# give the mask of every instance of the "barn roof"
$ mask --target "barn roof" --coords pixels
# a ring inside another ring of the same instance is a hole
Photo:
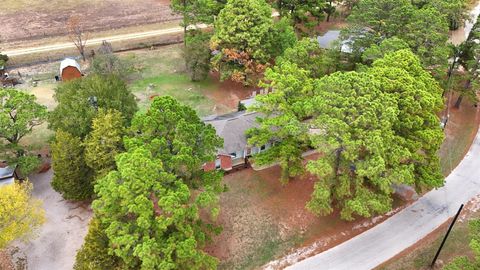
[[[224,147],[218,152],[221,154],[228,154],[245,149],[247,145],[247,140],[246,131],[251,128],[258,126],[258,123],[256,122],[256,118],[261,116],[260,113],[254,112],[241,111],[229,114],[217,116],[212,116],[204,118],[203,121],[207,124],[211,124],[215,129],[218,136],[224,139]]]
[[[80,72],[81,70],[79,63],[75,60],[71,58],[65,58],[60,64],[60,74],[62,74],[62,71],[66,68],[71,66],[77,68]]]

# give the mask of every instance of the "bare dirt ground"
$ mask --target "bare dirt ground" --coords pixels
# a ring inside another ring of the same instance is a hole
[[[260,171],[255,171],[251,168],[242,170],[225,176],[224,181],[230,190],[222,195],[220,204],[222,208],[218,223],[223,226],[223,231],[205,250],[215,256],[221,261],[219,269],[257,269],[263,267],[270,269],[280,269],[291,263],[327,249],[356,235],[379,223],[389,216],[403,207],[406,203],[395,205],[395,211],[387,215],[370,219],[359,219],[354,222],[341,221],[338,212],[324,217],[316,217],[304,208],[306,203],[310,198],[310,194],[313,190],[314,180],[309,176],[296,178],[283,187],[279,181],[280,175],[280,169],[276,166]],[[285,258],[275,261],[263,266],[270,261],[288,254]]]
[[[467,152],[477,132],[480,121],[480,107],[475,107],[471,101],[464,99],[459,109],[455,108],[454,104],[457,98],[457,94],[453,93],[450,99],[450,117],[445,130],[445,139],[440,150],[441,162],[443,173],[446,176],[459,164],[463,157]]]
[[[33,175],[30,179],[34,187],[33,196],[43,201],[43,206],[46,212],[47,221],[40,229],[38,233],[38,237],[27,243],[16,243],[13,245],[18,247],[20,251],[16,256],[16,260],[26,259],[27,269],[38,270],[47,270],[56,269],[60,270],[73,268],[76,252],[81,247],[88,228],[88,224],[91,217],[92,213],[88,205],[73,203],[63,200],[60,195],[52,189],[50,183],[54,172],[50,169],[47,173]]]
[[[130,0],[106,0],[102,1],[94,0],[93,1],[81,0],[74,1],[70,0],[61,1],[57,0],[33,0],[29,1],[13,0],[3,0],[0,12],[0,21],[2,21],[2,30],[0,33],[0,40],[7,43],[22,40],[30,40],[62,35],[65,35],[65,24],[69,17],[73,15],[81,16],[86,31],[90,32],[122,28],[123,27],[164,22],[179,18],[178,15],[174,15],[169,7],[169,0],[144,0],[140,1]]]

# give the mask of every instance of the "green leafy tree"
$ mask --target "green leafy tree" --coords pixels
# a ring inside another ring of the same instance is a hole
[[[35,96],[26,93],[15,89],[4,89],[0,88],[0,141],[2,144],[0,147],[0,159],[8,160],[11,163],[19,165],[19,169],[22,175],[25,176],[34,171],[40,163],[36,157],[29,156],[25,147],[20,144],[22,138],[31,133],[34,127],[42,124],[46,118],[47,114],[46,107],[37,103]]]
[[[418,57],[408,50],[401,50],[389,54],[373,63],[374,68],[368,71],[376,77],[381,83],[381,88],[383,92],[391,94],[396,99],[399,110],[399,120],[393,127],[397,137],[395,143],[408,151],[405,156],[397,166],[410,166],[415,180],[415,187],[420,190],[443,186],[443,182],[438,155],[439,150],[444,137],[438,116],[443,107],[442,90],[440,86],[430,74],[424,70]]]
[[[0,55],[0,67],[5,67],[7,62],[8,62],[9,59],[7,55],[1,54]]]
[[[469,232],[471,239],[469,245],[475,257],[471,259],[466,256],[461,256],[456,258],[451,262],[444,267],[443,270],[474,270],[480,268],[480,219],[474,219],[469,222]]]
[[[95,187],[98,198],[92,203],[95,214],[104,230],[110,244],[109,249],[114,255],[122,259],[123,263],[130,269],[215,269],[218,261],[198,248],[205,242],[206,236],[200,225],[199,208],[203,203],[199,198],[193,199],[188,186],[179,178],[164,169],[161,155],[152,155],[151,151],[139,146],[117,156],[116,160],[117,170],[111,172],[104,178],[99,181]]]
[[[138,108],[133,94],[127,88],[126,84],[119,77],[112,75],[106,76],[94,75],[86,77],[81,80],[75,80],[63,83],[55,89],[55,93],[54,97],[58,104],[56,108],[49,114],[49,127],[54,130],[62,130],[83,139],[91,130],[91,126],[92,120],[96,115],[98,109],[113,109],[119,111],[124,118],[126,127]]]
[[[254,157],[254,162],[260,165],[264,165],[279,162],[282,169],[282,182],[286,183],[290,177],[300,175],[304,171],[302,155],[308,146],[308,126],[304,121],[311,116],[312,108],[308,106],[307,100],[313,97],[313,81],[310,77],[309,72],[300,68],[296,64],[286,61],[282,61],[272,69],[268,69],[265,74],[265,81],[270,82],[262,86],[275,90],[267,95],[260,95],[256,97],[257,105],[251,108],[251,110],[260,112],[263,116],[259,121],[259,127],[248,131],[249,143],[253,145],[263,145],[270,141],[275,141],[274,146],[266,151],[259,154]]]
[[[95,173],[97,179],[105,175],[111,170],[115,169],[115,156],[123,151],[123,145],[122,138],[124,134],[124,127],[123,125],[124,121],[120,112],[113,110],[100,110],[97,115],[93,120],[92,125],[92,130],[86,138],[84,142],[85,150],[85,162]]]
[[[279,12],[282,17],[292,17],[292,23],[299,28],[304,27],[311,30],[314,26],[318,24],[325,16],[324,12],[327,8],[327,4],[325,0],[276,0],[274,6]]]
[[[90,168],[86,165],[84,158],[84,148],[81,139],[61,130],[57,130],[55,137],[55,141],[51,144],[52,164],[54,171],[53,179],[51,184],[54,190],[62,194],[63,198],[70,200],[83,200],[91,198],[93,194],[93,173]]]
[[[254,161],[261,164],[279,162],[283,172],[282,181],[302,173],[304,168],[302,154],[310,147],[315,148],[320,155],[318,159],[308,162],[307,170],[318,177],[312,197],[307,206],[313,213],[323,215],[331,213],[334,207],[340,208],[342,218],[350,220],[358,216],[369,217],[374,214],[384,213],[391,209],[393,184],[407,184],[422,190],[441,186],[443,182],[437,153],[444,137],[439,125],[438,113],[442,108],[442,91],[435,79],[423,69],[419,59],[408,49],[387,54],[373,63],[373,67],[361,72],[337,73],[318,79],[311,79],[309,72],[288,61],[282,62],[266,72],[267,87],[274,91],[258,97],[255,109],[263,114],[258,127],[249,131],[250,143],[260,145],[271,140],[275,142],[273,147],[255,157]]]
[[[211,52],[210,51],[209,44],[210,34],[206,33],[198,32],[196,34],[192,35],[186,37],[186,45],[184,49],[184,55],[186,62],[186,67],[192,81],[200,81],[206,79],[209,73],[210,69]]]
[[[171,0],[171,7],[173,11],[182,15],[182,21],[181,25],[184,29],[184,35],[186,39],[189,31],[188,27],[193,26],[200,23],[209,24],[213,23],[215,17],[225,5],[224,1],[220,0]]]
[[[229,0],[218,16],[215,22],[214,33],[210,43],[210,47],[216,54],[212,59],[213,68],[221,73],[221,79],[230,79],[247,84],[254,82],[258,79],[259,74],[263,73],[269,62],[278,55],[272,55],[272,52],[281,53],[273,46],[284,46],[281,44],[274,44],[275,40],[281,42],[287,39],[283,34],[275,31],[271,7],[263,0]],[[285,30],[283,26],[278,30]],[[282,34],[281,38],[275,37]]]
[[[34,236],[35,236],[35,230],[45,222],[45,213],[42,207],[42,201],[32,198],[31,194],[32,188],[32,184],[27,181],[22,183],[15,183],[10,185],[0,186],[0,250],[7,248],[8,244],[17,239],[22,240],[27,240]]]
[[[204,124],[197,115],[195,111],[189,107],[181,104],[176,100],[169,96],[163,96],[154,99],[148,111],[144,113],[140,113],[133,119],[131,129],[131,137],[125,142],[128,149],[136,147],[144,147],[150,150],[154,156],[160,158],[163,164],[163,168],[166,172],[171,173],[182,179],[191,187],[195,188],[205,186],[207,192],[204,194],[212,194],[212,198],[214,198],[213,194],[223,191],[220,185],[221,175],[216,172],[211,172],[207,173],[201,170],[202,164],[215,159],[217,148],[223,145],[222,139],[218,137],[215,130],[212,126]]]
[[[279,56],[276,61],[277,65],[281,65],[285,62],[289,62],[295,64],[300,68],[308,71],[312,78],[319,78],[342,69],[340,65],[340,56],[337,50],[326,50],[320,47],[317,41],[308,38],[304,38],[295,43],[295,45],[286,49],[283,55]]]
[[[456,30],[463,25],[468,18],[468,1],[464,0],[430,0],[428,4],[436,9],[441,13],[446,15],[448,19],[449,27],[450,30]]]
[[[271,42],[272,46],[270,51],[270,55],[274,56],[278,56],[283,54],[287,49],[292,47],[297,41],[297,38],[294,29],[290,25],[288,18],[282,18],[274,24],[273,29],[271,35]]]
[[[359,35],[354,35],[347,30],[347,39],[351,33],[356,42],[365,43],[370,45],[377,44],[384,38],[390,38],[398,35],[403,32],[403,29],[408,23],[415,10],[410,1],[408,0],[361,0],[358,4],[352,11],[351,15],[347,19],[351,26],[360,30]],[[358,47],[369,48],[364,44],[359,44]]]
[[[91,67],[91,71],[92,73],[104,76],[112,75],[121,76],[127,76],[133,71],[132,67],[129,62],[122,60],[117,56],[112,53],[106,54],[97,54],[93,59]]]
[[[459,108],[464,98],[466,97],[474,102],[478,102],[477,91],[480,80],[480,75],[479,71],[480,65],[480,46],[478,43],[480,36],[480,21],[474,24],[467,40],[458,46],[458,62],[463,68],[463,72],[457,72],[456,80],[460,86],[456,88],[459,95],[454,107]]]
[[[420,58],[425,67],[433,67],[437,65],[440,65],[442,69],[446,66],[449,52],[447,44],[448,38],[448,24],[446,18],[437,10],[433,8],[424,8],[415,11],[409,19],[410,19],[409,23],[403,28],[404,32],[399,36],[408,43],[413,52],[415,52]]]
[[[405,41],[401,39],[396,37],[392,37],[384,40],[378,45],[375,44],[365,50],[362,56],[364,63],[371,64],[376,60],[384,57],[388,53],[389,53],[404,49],[408,49],[409,45]]]
[[[402,150],[397,148],[394,142],[395,136],[392,128],[398,117],[398,109],[393,97],[381,91],[380,84],[375,77],[365,73],[348,72],[350,73],[336,73],[318,80],[315,86],[315,95],[312,101],[312,105],[315,109],[315,117],[312,123],[320,130],[319,134],[312,136],[312,144],[321,153],[321,157],[314,161],[310,161],[307,167],[308,171],[319,178],[315,185],[311,200],[307,203],[307,208],[315,214],[330,214],[333,210],[333,205],[338,205],[341,209],[341,217],[348,220],[354,219],[354,215],[369,217],[373,214],[384,213],[391,209],[392,197],[392,184],[404,181],[400,176],[404,174],[401,168],[390,166],[393,160],[401,157]]]
[[[108,238],[98,219],[93,218],[90,223],[88,232],[84,240],[84,243],[76,255],[76,260],[73,270],[104,270],[125,269],[121,263],[121,259],[109,253],[109,248],[110,246]]]
[[[410,49],[420,57],[424,66],[430,68],[442,69],[447,64],[448,54],[448,48],[446,43],[448,39],[448,21],[446,15],[435,9],[428,6],[420,8],[413,5],[411,1],[407,0],[363,0],[352,10],[352,14],[348,17],[349,26],[342,33],[342,38],[349,46],[353,50],[352,60],[356,62],[360,62],[363,51],[375,44],[379,44],[385,39],[396,37],[401,39],[408,44]]]

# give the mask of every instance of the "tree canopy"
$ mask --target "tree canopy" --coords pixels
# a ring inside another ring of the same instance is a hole
[[[151,151],[141,146],[124,153],[119,154],[116,159],[117,170],[111,172],[104,178],[99,180],[95,188],[98,198],[94,201],[93,206],[96,216],[105,228],[105,232],[109,240],[111,252],[123,260],[124,264],[129,268],[142,269],[214,269],[218,261],[197,248],[206,240],[206,234],[202,231],[197,200],[192,200],[192,195],[187,185],[175,175],[164,170],[161,156],[154,156]]]
[[[109,253],[109,240],[97,218],[93,218],[90,222],[88,232],[80,249],[77,253],[75,263],[73,269],[76,270],[104,270],[125,269],[124,265],[121,263],[121,259]]]
[[[441,88],[428,72],[423,69],[419,59],[408,49],[389,53],[374,62],[372,67],[360,72],[337,73],[317,79],[311,79],[308,72],[289,62],[283,62],[265,73],[271,93],[257,97],[258,104],[253,108],[264,115],[259,121],[259,127],[249,131],[251,144],[260,144],[270,141],[276,142],[272,148],[255,157],[255,162],[266,164],[278,161],[283,170],[282,181],[304,172],[302,154],[310,147],[316,149],[320,156],[307,164],[307,170],[318,177],[312,197],[307,206],[315,214],[330,214],[335,206],[341,208],[342,219],[352,219],[358,216],[368,217],[374,214],[383,213],[391,209],[393,184],[405,184],[424,189],[441,186],[443,182],[437,154],[443,137],[437,114],[442,108]]]
[[[215,130],[212,126],[204,124],[197,115],[195,111],[188,106],[180,104],[177,100],[169,96],[155,97],[148,111],[143,113],[138,113],[132,121],[130,136],[125,142],[128,150],[137,147],[144,147],[150,150],[154,156],[162,160],[164,170],[181,178],[192,187],[202,186],[205,184],[210,185],[213,190],[219,190],[219,179],[215,178],[213,182],[206,181],[205,177],[210,176],[216,173],[205,173],[200,168],[205,162],[214,160],[217,148],[223,145],[222,139],[217,136]]]
[[[448,20],[447,15],[435,7],[428,5],[415,6],[410,0],[362,0],[353,9],[351,14],[347,19],[349,26],[342,32],[342,39],[349,44],[353,51],[353,56],[359,59],[361,55],[365,50],[373,45],[379,44],[385,39],[396,37],[401,39],[408,44],[410,49],[419,56],[424,66],[430,68],[438,68],[447,65],[448,53],[447,43],[448,37]]]
[[[55,141],[51,144],[52,164],[54,170],[53,179],[51,184],[54,190],[62,194],[63,198],[70,200],[81,200],[90,199],[93,194],[93,171],[89,168],[85,162],[84,153],[84,148],[81,139],[61,130],[58,130],[55,135]]]
[[[321,48],[316,40],[308,38],[303,38],[297,42],[291,47],[286,49],[283,54],[276,59],[276,65],[281,65],[285,62],[295,63],[299,67],[309,72],[312,78],[319,78],[342,69],[340,62],[340,55],[338,50],[328,50]]]
[[[17,239],[26,240],[35,235],[35,230],[45,222],[45,213],[42,207],[42,202],[31,197],[32,185],[28,181],[21,183],[17,183],[9,185],[0,186],[0,250],[4,248],[12,241]]]
[[[103,76],[99,75],[93,75],[77,80],[73,80],[62,84],[56,88],[54,97],[58,104],[56,108],[49,114],[49,127],[54,130],[60,129],[73,135],[83,139],[91,130],[92,126],[92,120],[95,116],[98,109],[113,109],[121,112],[126,126],[130,121],[138,108],[134,96],[127,88],[126,84],[118,77],[114,75]]]
[[[275,9],[279,11],[281,17],[288,17],[292,18],[292,23],[300,28],[303,27],[310,29],[314,28],[325,16],[324,11],[331,11],[331,7],[327,4],[325,0],[273,0]],[[331,12],[327,13],[331,15]]]
[[[235,81],[242,82],[247,84],[256,81],[258,75],[264,71],[270,60],[283,52],[278,50],[278,46],[285,49],[290,44],[273,44],[276,42],[295,41],[295,34],[291,28],[284,26],[276,28],[272,17],[272,8],[263,0],[230,0],[220,12],[215,22],[213,35],[210,44],[211,49],[216,53],[212,60],[213,67],[220,72],[222,79],[230,78]]]
[[[123,125],[124,121],[120,112],[113,110],[104,110],[102,108],[92,122],[92,131],[87,136],[84,141],[85,149],[85,162],[95,173],[96,177],[102,177],[115,168],[115,156],[119,153],[123,151],[123,143],[122,141],[125,130]]]
[[[25,147],[20,144],[21,139],[32,132],[33,128],[43,123],[47,116],[47,112],[46,107],[37,103],[35,96],[26,93],[18,90],[0,88],[0,142],[3,141],[0,147],[0,159],[4,159],[14,164],[18,164],[22,175],[25,176],[35,169],[38,164],[38,159],[29,157]]]

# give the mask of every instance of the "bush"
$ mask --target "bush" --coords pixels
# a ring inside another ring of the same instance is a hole
[[[84,243],[77,253],[74,268],[74,270],[105,270],[120,269],[120,260],[116,257],[108,254],[109,242],[108,238],[103,231],[98,220],[94,218],[90,223],[89,228],[88,234],[86,235]]]
[[[210,70],[210,63],[211,55],[209,45],[210,34],[206,33],[200,33],[200,32],[188,37],[184,51],[184,55],[186,63],[186,69],[189,74],[192,81],[200,81],[206,79]]]
[[[84,158],[84,150],[81,139],[63,131],[59,130],[56,134],[55,141],[51,146],[52,156],[52,163],[54,170],[54,174],[52,182],[53,189],[62,194],[63,198],[70,200],[83,200],[91,198],[93,194],[93,187],[92,183],[93,179],[93,174],[91,169],[86,164]]]

